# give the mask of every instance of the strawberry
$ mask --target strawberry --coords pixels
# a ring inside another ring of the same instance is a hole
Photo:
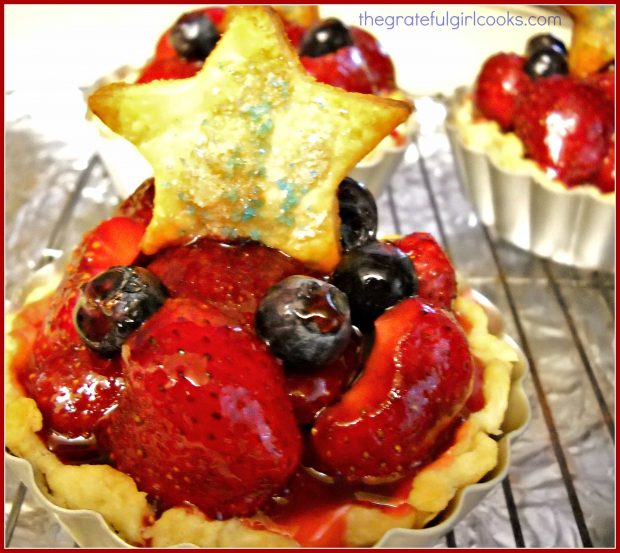
[[[615,192],[615,134],[610,142],[608,153],[604,159],[596,176],[594,182],[603,193]]]
[[[363,29],[356,27],[349,27],[354,43],[358,48],[369,71],[371,83],[378,90],[390,91],[396,89],[395,72],[393,64],[389,56],[375,37]]]
[[[32,359],[21,378],[29,394],[36,402],[43,415],[47,428],[70,438],[90,436],[101,417],[115,406],[124,387],[124,380],[121,375],[118,359],[105,359],[100,357],[77,338],[71,338],[60,344],[44,334],[39,334],[34,344]]]
[[[119,205],[116,212],[116,216],[121,217],[125,217],[142,223],[148,225],[152,217],[153,204],[154,200],[154,179],[150,178],[145,181],[127,198]]]
[[[103,222],[87,234],[74,253],[63,280],[51,299],[49,308],[33,344],[33,356],[22,377],[22,382],[30,396],[36,400],[49,428],[70,437],[90,435],[97,421],[114,405],[124,384],[119,372],[118,360],[104,360],[86,347],[79,337],[73,323],[73,313],[81,285],[92,277],[114,265],[127,265],[132,263],[139,254],[139,244],[145,229],[144,225],[128,218],[116,217]]]
[[[136,82],[139,83],[147,83],[152,81],[161,79],[165,80],[182,79],[192,77],[201,69],[203,61],[190,61],[177,57],[171,57],[169,58],[156,58],[146,65],[142,70]]]
[[[407,476],[449,443],[455,426],[472,390],[474,371],[466,337],[450,314],[417,298],[409,298],[386,312],[375,323],[376,335],[373,348],[361,376],[339,401],[319,414],[312,432],[313,451],[319,460],[321,470],[350,481],[377,484],[392,481]]]
[[[284,485],[299,463],[301,452],[301,439],[285,389],[281,366],[258,339],[231,324],[230,320],[215,308],[186,299],[170,300],[129,339],[124,348],[123,357],[127,388],[117,408],[102,427],[99,438],[114,465],[134,478],[141,489],[161,500],[164,506],[194,504],[210,517],[218,518],[251,514]]]
[[[492,56],[485,61],[477,78],[474,88],[474,106],[486,118],[497,122],[504,131],[510,130],[513,126],[517,98],[529,88],[530,80],[523,69],[525,58],[514,53],[499,53]]]
[[[297,50],[300,44],[304,34],[306,30],[304,27],[293,22],[290,22],[283,19],[283,23],[286,34],[293,47]]]
[[[343,353],[334,361],[316,370],[309,372],[290,372],[286,374],[286,388],[294,409],[295,414],[298,424],[305,424],[312,423],[319,412],[325,407],[335,402],[358,373],[362,360],[363,346],[361,335],[357,333],[352,335],[349,344]]]
[[[607,71],[600,73],[596,73],[588,76],[585,81],[603,92],[611,102],[615,102],[615,71]]]
[[[418,280],[418,296],[436,306],[446,309],[451,309],[452,300],[456,297],[457,288],[455,271],[449,259],[441,247],[429,233],[416,232],[394,242],[397,247],[409,256],[414,266]]]
[[[308,274],[304,265],[282,253],[255,242],[248,242],[230,245],[204,238],[188,246],[171,248],[157,255],[148,268],[160,278],[172,297],[186,297],[213,304],[230,317],[245,325],[246,329],[253,330],[255,313],[259,303],[270,287],[286,277],[296,274]]]
[[[373,79],[373,75],[364,62],[360,50],[354,46],[347,46],[338,49],[334,52],[318,57],[301,56],[300,60],[308,72],[315,77],[317,81],[321,82],[353,92],[366,93],[370,94],[377,91]]]
[[[555,176],[570,186],[590,181],[596,176],[604,159],[608,152],[613,128],[613,105],[600,90],[569,77],[548,77],[534,82],[527,93],[519,101],[515,115],[515,132],[523,142],[527,155],[549,170]]]

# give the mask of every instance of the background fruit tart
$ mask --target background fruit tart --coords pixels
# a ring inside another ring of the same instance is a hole
[[[463,91],[455,97],[447,126],[460,175],[483,222],[494,226],[500,236],[521,247],[559,262],[591,269],[613,270],[614,261],[615,137],[615,77],[614,54],[607,45],[613,44],[613,9],[596,7],[572,13],[576,23],[570,53],[560,40],[550,35],[534,35],[527,44],[525,55],[501,53],[491,56],[483,65],[471,92]],[[582,36],[584,32],[599,38],[599,48],[595,51],[584,46]]]
[[[199,73],[186,81],[159,81],[145,86],[113,84],[97,92],[89,103],[96,114],[139,147],[152,164],[156,178],[145,182],[110,218],[85,235],[52,295],[39,289],[9,325],[9,371],[7,375],[7,443],[11,451],[33,464],[39,490],[64,508],[95,510],[128,543],[146,545],[371,545],[392,528],[422,527],[445,509],[457,492],[505,467],[507,436],[523,425],[528,410],[505,411],[524,395],[518,385],[523,367],[515,344],[491,335],[486,312],[466,290],[457,294],[455,274],[448,259],[430,235],[419,233],[384,241],[376,240],[376,209],[371,194],[345,172],[409,113],[409,105],[369,95],[356,95],[317,83],[304,72],[272,12],[261,8],[240,8],[227,33]],[[76,533],[82,539],[95,522],[81,511]],[[215,124],[226,141],[208,141],[210,124]],[[313,114],[295,125],[300,105]],[[505,432],[504,449],[491,437]],[[204,93],[216,83],[224,95]],[[98,544],[111,544],[111,530]],[[260,171],[248,166],[247,161],[260,162]]]
[[[284,24],[287,36],[297,51],[306,70],[319,81],[354,92],[374,94],[406,101],[411,101],[406,93],[397,87],[395,68],[389,55],[373,35],[361,28],[347,25],[337,18],[320,18],[318,6],[274,6]],[[226,7],[207,7],[183,13],[158,39],[152,59],[140,68],[122,67],[115,74],[104,77],[94,84],[93,89],[109,82],[122,81],[144,83],[159,79],[178,79],[190,77],[197,72],[224,32],[227,24]],[[352,175],[363,182],[378,196],[399,165],[415,130],[415,118],[413,114],[406,122],[400,125],[381,141],[379,145],[359,162]],[[98,126],[105,140],[101,142],[101,153],[115,183],[124,197],[134,190],[137,184],[151,175],[150,166],[135,155],[135,150],[121,139],[117,139],[108,129]]]

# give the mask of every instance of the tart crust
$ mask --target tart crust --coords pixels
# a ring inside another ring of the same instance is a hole
[[[68,509],[89,509],[100,513],[116,533],[130,544],[160,547],[184,543],[205,547],[288,547],[300,545],[282,531],[269,530],[266,516],[260,513],[248,519],[208,520],[199,510],[182,507],[169,509],[156,519],[153,508],[129,476],[107,465],[66,465],[50,452],[36,434],[42,427],[42,416],[34,400],[27,397],[12,376],[11,364],[18,351],[19,341],[15,314],[7,316],[5,392],[6,396],[6,444],[12,453],[29,461],[34,466],[38,485],[51,502]],[[467,337],[472,353],[483,366],[483,392],[486,406],[468,417],[457,430],[453,445],[414,476],[407,501],[411,507],[402,514],[387,513],[384,509],[353,504],[346,507],[343,541],[346,546],[365,546],[374,544],[391,528],[421,528],[445,509],[459,489],[479,481],[498,463],[498,443],[490,436],[499,435],[507,404],[512,370],[518,359],[517,353],[503,341],[489,332],[489,320],[483,308],[466,292],[461,292],[455,303],[455,313],[465,323]],[[26,300],[25,304],[46,296],[55,288],[55,282],[35,290]]]

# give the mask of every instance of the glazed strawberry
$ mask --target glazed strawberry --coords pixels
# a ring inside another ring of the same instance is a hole
[[[390,91],[396,89],[395,72],[393,64],[389,56],[375,37],[363,29],[356,27],[350,27],[349,30],[352,36],[354,43],[360,51],[370,74],[370,78],[371,82],[376,89]]]
[[[259,303],[270,287],[286,277],[296,274],[308,274],[304,265],[282,253],[255,242],[249,242],[229,245],[205,238],[187,246],[171,248],[160,253],[148,268],[160,278],[172,297],[186,297],[213,304],[237,322],[245,325],[247,329],[253,329],[255,313]]]
[[[430,234],[418,232],[409,235],[394,242],[397,247],[409,256],[413,263],[418,280],[418,296],[436,306],[446,309],[451,309],[452,300],[456,297],[457,288],[455,271],[449,259],[441,247]]]
[[[368,94],[377,92],[371,73],[364,63],[360,50],[354,46],[341,47],[335,52],[316,57],[302,56],[300,60],[308,72],[315,77],[318,81],[350,91]]]
[[[474,90],[474,104],[477,110],[486,118],[497,122],[504,131],[510,130],[513,126],[517,98],[527,90],[530,80],[523,70],[525,58],[516,54],[508,53],[499,53],[486,60],[478,76]]]
[[[603,92],[611,102],[615,102],[615,71],[604,71],[606,72],[592,74],[586,78],[586,82],[597,88]]]
[[[529,90],[520,100],[515,115],[515,132],[523,142],[527,155],[536,161],[569,186],[590,181],[596,176],[604,159],[608,152],[613,126],[613,105],[600,91],[589,85],[571,78],[557,77],[550,77],[533,82]]]
[[[118,206],[116,213],[116,217],[125,217],[142,223],[146,226],[150,222],[152,215],[155,188],[153,178],[150,178],[145,181],[127,198]]]
[[[454,427],[471,393],[474,373],[472,360],[464,333],[449,314],[417,298],[409,298],[388,311],[375,322],[376,334],[373,348],[361,376],[336,404],[324,410],[318,417],[312,432],[313,449],[320,461],[322,470],[349,481],[376,484],[397,480],[411,473],[449,442]]]
[[[594,180],[595,183],[603,193],[615,192],[615,135],[610,142],[609,151],[604,159],[598,172]]]
[[[169,58],[157,58],[152,61],[143,68],[139,77],[136,82],[139,83],[147,83],[152,81],[161,79],[165,80],[176,79],[182,79],[192,77],[199,71],[202,66],[202,61],[190,61],[177,57],[171,57]]]
[[[48,429],[70,438],[90,436],[101,417],[115,406],[124,387],[124,380],[121,375],[118,359],[105,359],[100,357],[77,338],[69,339],[60,344],[44,334],[39,334],[34,344],[31,362],[22,376],[22,380],[30,396],[35,399]]]
[[[288,38],[295,49],[297,49],[299,46],[306,30],[304,27],[295,23],[283,20],[284,28]]]
[[[132,263],[139,254],[139,244],[145,229],[144,225],[128,218],[116,217],[103,222],[85,236],[80,246],[75,251],[63,280],[51,299],[50,307],[34,342],[32,360],[21,376],[22,383],[40,407],[49,428],[68,436],[84,436],[89,434],[100,417],[113,406],[123,385],[116,360],[103,359],[89,349],[79,337],[73,322],[73,316],[80,286],[92,277],[112,266]]]
[[[297,371],[286,372],[286,388],[290,399],[292,403],[297,421],[301,424],[307,424],[313,422],[316,416],[322,409],[338,400],[341,395],[358,373],[361,367],[363,350],[362,336],[358,333],[352,336],[346,350],[334,361],[316,370],[308,372]]]
[[[284,386],[282,370],[279,364],[258,339],[231,324],[230,320],[216,309],[187,299],[170,300],[128,340],[123,356],[128,386],[118,407],[110,416],[100,437],[114,465],[134,478],[141,489],[161,500],[165,506],[194,504],[210,517],[218,518],[251,514],[284,485],[297,466],[300,458],[301,440]]]

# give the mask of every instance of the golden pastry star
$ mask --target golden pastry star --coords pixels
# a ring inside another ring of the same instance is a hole
[[[579,77],[583,77],[596,72],[615,58],[615,6],[564,6],[564,10],[568,11],[574,21],[574,26],[571,45],[568,58],[570,73]]]
[[[255,239],[299,259],[315,269],[330,271],[339,261],[339,223],[336,188],[347,173],[395,127],[406,120],[411,110],[409,104],[373,96],[352,93],[316,82],[305,71],[283,31],[279,18],[268,8],[255,6],[232,9],[228,29],[197,75],[189,79],[134,85],[117,83],[101,88],[89,100],[90,109],[116,132],[135,144],[154,169],[156,191],[153,215],[141,247],[145,253],[151,254],[167,246],[186,243],[199,235],[230,239],[241,237]]]

